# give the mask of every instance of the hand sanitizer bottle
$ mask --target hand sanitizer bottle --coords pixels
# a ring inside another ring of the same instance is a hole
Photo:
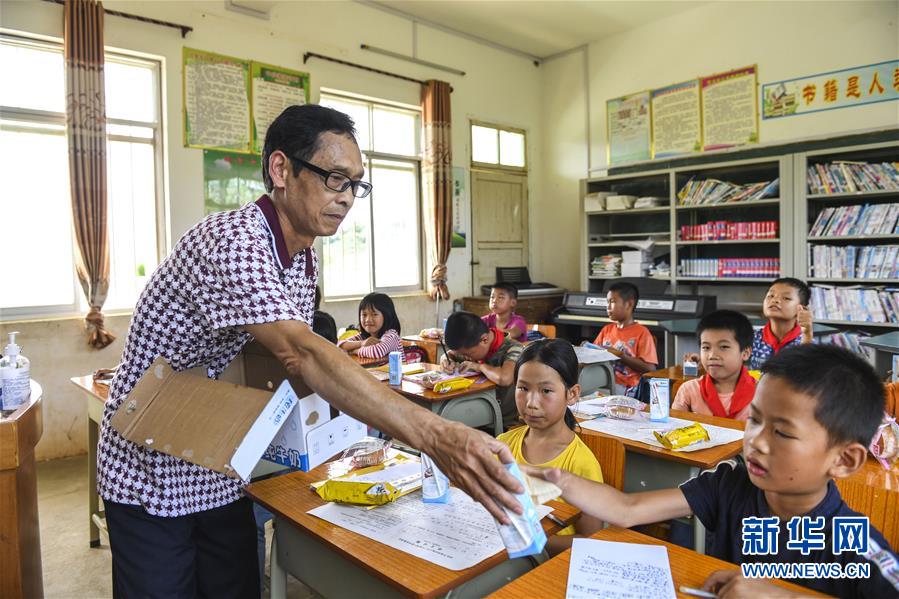
[[[0,371],[2,378],[2,392],[0,409],[5,412],[13,411],[26,402],[30,395],[30,361],[24,356],[20,355],[20,348],[15,342],[15,337],[19,332],[9,332],[9,342],[5,348],[4,356],[0,361]]]

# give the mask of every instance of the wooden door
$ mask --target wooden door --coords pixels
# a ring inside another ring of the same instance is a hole
[[[480,286],[496,282],[496,267],[528,266],[528,232],[527,175],[484,170],[472,170],[472,271],[473,295],[480,295]]]

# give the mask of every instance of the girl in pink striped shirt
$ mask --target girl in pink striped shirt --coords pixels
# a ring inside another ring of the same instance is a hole
[[[349,353],[353,353],[365,358],[383,358],[393,351],[402,351],[402,346],[400,334],[400,323],[392,301],[388,296],[382,293],[371,293],[364,297],[359,304],[359,322],[361,332],[338,343],[338,347]]]

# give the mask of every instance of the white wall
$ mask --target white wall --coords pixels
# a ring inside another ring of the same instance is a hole
[[[470,161],[468,119],[491,121],[527,130],[529,138],[531,203],[539,202],[540,176],[540,71],[529,60],[502,52],[432,28],[419,26],[415,36],[408,20],[353,2],[278,2],[269,22],[226,11],[222,0],[203,2],[133,2],[109,0],[103,3],[106,8],[188,25],[195,29],[184,40],[176,30],[107,15],[105,23],[106,46],[150,54],[164,59],[168,193],[170,212],[171,245],[203,215],[202,150],[184,148],[181,129],[181,48],[185,46],[310,72],[315,102],[321,86],[414,105],[420,103],[420,86],[313,58],[304,66],[302,53],[310,51],[422,79],[443,79],[453,85],[453,164],[467,167]],[[59,405],[66,404],[64,423],[45,416],[45,435],[37,450],[43,460],[84,451],[85,415],[80,398],[67,384],[68,377],[118,362],[121,347],[93,353],[81,345],[80,320],[74,319],[52,325],[36,324],[19,326],[33,350],[29,356],[38,364],[58,365],[50,371],[35,370],[53,396],[48,411],[52,414]],[[61,38],[63,6],[42,2],[3,1],[0,27]],[[439,318],[432,302],[419,294],[395,299],[405,331],[412,332],[441,321],[450,311],[450,302],[442,303]],[[470,248],[453,250],[449,260],[449,288],[454,299],[470,294]],[[395,51],[466,71],[464,77],[359,50],[361,42]],[[356,320],[357,301],[326,302],[324,306],[341,326]],[[48,335],[62,335],[65,342],[51,346]],[[118,325],[121,340],[128,324]],[[539,244],[532,244],[532,253],[540,252]]]
[[[579,289],[577,236],[558,233],[578,230],[578,179],[588,176],[587,169],[573,166],[587,164],[584,117],[576,114],[589,102],[592,177],[602,175],[606,164],[605,100],[618,96],[756,63],[761,83],[899,58],[899,2],[757,2],[713,2],[593,43],[582,53],[575,53],[544,63],[543,150],[543,200],[562,209],[541,208],[554,226],[536,228],[537,246],[559,248],[560,254],[545,254],[536,259],[557,264],[560,284]],[[899,124],[899,102],[888,102],[760,122],[760,142],[767,143]],[[586,87],[582,70],[586,59],[589,81]]]

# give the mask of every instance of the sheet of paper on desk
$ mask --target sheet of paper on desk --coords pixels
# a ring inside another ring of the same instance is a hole
[[[605,541],[592,539],[573,539],[566,595],[566,599],[583,599],[601,597],[608,599],[621,599],[638,597],[642,599],[671,599],[676,598],[666,546],[648,545]]]
[[[505,549],[492,517],[483,507],[457,488],[451,488],[451,498],[448,504],[423,503],[419,494],[415,493],[400,498],[396,501],[370,510],[361,507],[330,503],[308,511],[311,515],[381,543],[454,571],[469,568]],[[536,506],[541,519],[553,510],[546,506]]]
[[[575,346],[574,348],[579,364],[590,364],[618,360],[619,358],[606,350],[589,348],[587,347]]]
[[[670,417],[668,422],[650,422],[648,413],[640,413],[632,420],[621,420],[613,418],[603,418],[581,422],[580,427],[648,444],[657,447],[663,447],[653,435],[653,431],[662,432],[691,425],[693,421]],[[709,441],[702,441],[678,450],[685,452],[691,452],[726,444],[743,438],[743,430],[732,429],[701,423],[708,432],[710,437]]]

